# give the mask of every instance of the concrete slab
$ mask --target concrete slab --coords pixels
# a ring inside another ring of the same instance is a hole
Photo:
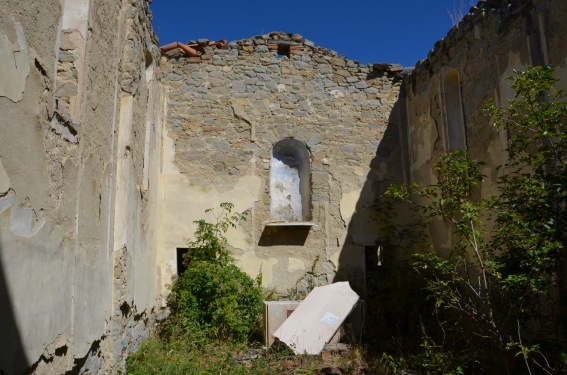
[[[325,344],[329,343],[343,322],[353,309],[360,297],[352,290],[346,281],[315,288],[275,332],[273,336],[285,343],[297,354],[320,354]]]

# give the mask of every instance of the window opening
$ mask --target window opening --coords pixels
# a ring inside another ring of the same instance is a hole
[[[384,246],[371,245],[373,246],[364,246],[365,252],[365,268],[367,273],[372,272],[378,272],[383,270],[384,266]]]
[[[287,57],[288,57],[289,59],[291,50],[289,44],[279,44],[277,48],[277,54],[278,58]]]
[[[177,275],[180,276],[184,273],[187,267],[185,265],[183,261],[184,255],[188,253],[189,249],[187,248],[178,248],[176,249],[177,267]]]

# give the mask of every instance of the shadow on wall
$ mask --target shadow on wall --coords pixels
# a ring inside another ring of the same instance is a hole
[[[12,301],[4,272],[5,263],[3,260],[3,252],[1,238],[0,239],[0,333],[0,374],[19,374],[31,365],[26,356],[21,339],[11,301]]]
[[[311,228],[307,226],[292,226],[288,227],[284,226],[266,226],[263,231],[259,240],[258,246],[287,246],[291,245],[300,246],[304,246],[305,244]]]
[[[386,130],[382,139],[370,164],[370,169],[355,207],[355,211],[348,224],[347,235],[341,250],[337,271],[333,282],[344,281],[349,281],[352,288],[364,299],[366,298],[366,284],[369,273],[383,272],[384,264],[388,255],[380,245],[379,240],[378,226],[373,220],[373,205],[376,201],[385,191],[391,183],[403,183],[406,169],[403,150],[407,149],[407,145],[403,145],[401,135],[402,131],[401,127],[405,125],[405,103],[402,97],[395,104],[391,112]],[[400,92],[404,92],[402,87]]]

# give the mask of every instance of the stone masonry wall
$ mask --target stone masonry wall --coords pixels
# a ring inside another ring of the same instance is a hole
[[[379,164],[371,166],[390,120],[390,114],[398,95],[400,67],[386,65],[365,66],[322,48],[296,34],[272,33],[230,43],[223,48],[207,47],[201,56],[187,57],[178,50],[168,52],[163,59],[162,79],[169,86],[166,141],[173,149],[164,153],[166,206],[162,230],[161,253],[175,260],[175,248],[182,247],[195,228],[193,221],[205,217],[204,211],[226,201],[234,203],[236,211],[249,211],[250,219],[228,235],[239,264],[253,277],[262,272],[264,285],[276,289],[281,296],[296,288],[304,293],[310,285],[331,283],[339,273],[361,284],[364,267],[364,245],[374,245],[376,237],[374,225],[367,220],[368,208],[376,194],[368,179],[386,179],[386,165]],[[274,143],[287,138],[299,140],[307,146],[311,160],[311,210],[313,227],[265,227],[270,221],[270,158]],[[164,273],[164,281],[177,271],[174,262]],[[365,219],[350,225],[356,215]]]
[[[0,187],[0,373],[13,374],[28,373],[57,374],[68,373],[116,373],[121,369],[125,358],[149,332],[158,309],[157,265],[155,224],[158,214],[158,184],[160,171],[162,90],[155,77],[159,72],[159,51],[151,26],[151,15],[146,0],[68,0],[24,1],[0,0]]]

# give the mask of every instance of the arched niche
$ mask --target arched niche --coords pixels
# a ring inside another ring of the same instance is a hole
[[[311,208],[310,157],[309,151],[304,143],[295,139],[290,138],[278,141],[273,147],[270,163],[270,214],[271,222],[302,222],[311,220]]]
[[[463,117],[459,75],[457,69],[450,69],[444,79],[444,100],[446,116],[448,145],[449,151],[466,150],[466,139],[464,121]]]

